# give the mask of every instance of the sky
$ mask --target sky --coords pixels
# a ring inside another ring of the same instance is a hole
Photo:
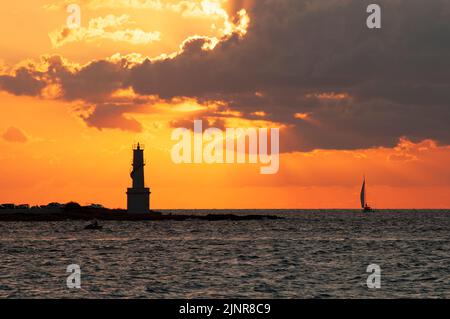
[[[82,204],[99,203],[112,208],[126,207],[126,190],[131,184],[132,145],[139,142],[145,145],[146,183],[152,189],[151,206],[155,209],[200,208],[358,208],[361,183],[366,175],[369,204],[376,208],[450,208],[450,131],[448,127],[450,116],[450,40],[450,2],[443,0],[377,0],[382,9],[382,28],[373,30],[366,27],[368,1],[354,0],[72,0],[19,0],[2,4],[0,13],[0,199],[2,203],[31,204],[76,201]],[[192,128],[193,119],[201,119],[210,127],[259,127],[280,128],[280,168],[276,175],[260,175],[259,164],[176,164],[171,160],[171,134],[176,127]],[[67,6],[77,3],[82,10],[79,28],[69,28]]]

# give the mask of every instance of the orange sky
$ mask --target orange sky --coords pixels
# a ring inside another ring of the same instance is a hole
[[[259,175],[259,165],[174,165],[170,157],[170,150],[174,142],[170,141],[170,122],[192,117],[202,106],[193,101],[186,101],[175,107],[162,104],[147,108],[144,104],[142,112],[125,116],[139,122],[143,129],[139,132],[90,127],[80,118],[79,101],[69,102],[51,98],[17,96],[0,91],[0,202],[42,204],[54,201],[65,202],[72,200],[85,204],[100,203],[110,207],[126,207],[125,192],[130,183],[131,144],[138,142],[145,144],[146,168],[146,182],[152,189],[151,206],[156,209],[177,208],[358,208],[359,190],[363,175],[367,175],[369,203],[376,208],[450,208],[450,169],[448,164],[450,157],[450,147],[438,145],[431,140],[413,143],[405,139],[399,140],[397,147],[349,151],[341,150],[318,150],[304,153],[298,152],[281,155],[279,173],[274,175]],[[162,39],[151,43],[139,44],[100,38],[82,39],[57,47],[52,46],[49,35],[63,26],[67,16],[63,6],[48,7],[65,2],[46,0],[24,1],[4,3],[0,12],[0,72],[6,73],[25,60],[38,60],[42,54],[59,54],[73,63],[84,64],[92,60],[109,57],[118,53],[123,54],[137,53],[151,57],[176,52],[184,39],[194,35],[221,37],[225,21],[212,0],[211,11],[183,15],[175,10],[142,10],[121,7],[83,10],[83,22],[110,14],[128,14],[133,21],[130,28],[150,32],[159,31]]]

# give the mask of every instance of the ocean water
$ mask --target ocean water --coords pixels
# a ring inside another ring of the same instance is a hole
[[[0,223],[0,297],[5,298],[247,298],[450,298],[450,211],[386,211],[369,214],[363,214],[356,211],[225,211],[235,213],[268,213],[282,215],[287,219],[266,221],[230,221],[210,222],[204,221],[102,222],[104,229],[100,231],[84,231],[85,222],[19,223]],[[81,266],[81,289],[68,289],[66,285],[66,267],[72,263]],[[369,274],[365,271],[370,263],[381,267],[381,289],[368,289],[366,283]],[[192,213],[192,211],[179,211],[176,213]]]

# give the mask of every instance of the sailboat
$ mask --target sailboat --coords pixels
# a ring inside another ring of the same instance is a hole
[[[366,183],[365,176],[363,182],[360,195],[361,207],[362,208],[364,212],[370,212],[374,210],[368,205],[366,195]]]

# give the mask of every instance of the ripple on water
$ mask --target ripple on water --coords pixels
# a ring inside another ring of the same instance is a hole
[[[0,224],[2,235],[0,239],[0,297],[13,298],[27,297],[90,298],[200,298],[208,297],[295,298],[450,297],[450,281],[447,271],[450,267],[450,212],[382,213],[368,217],[354,212],[329,213],[325,212],[298,212],[283,220],[208,223],[195,221],[175,222],[104,222],[104,232],[85,232],[81,222],[20,223]],[[70,290],[65,287],[67,264],[80,264],[82,271],[82,290]],[[370,292],[365,285],[367,277],[366,268],[372,262],[382,267],[382,289]]]

